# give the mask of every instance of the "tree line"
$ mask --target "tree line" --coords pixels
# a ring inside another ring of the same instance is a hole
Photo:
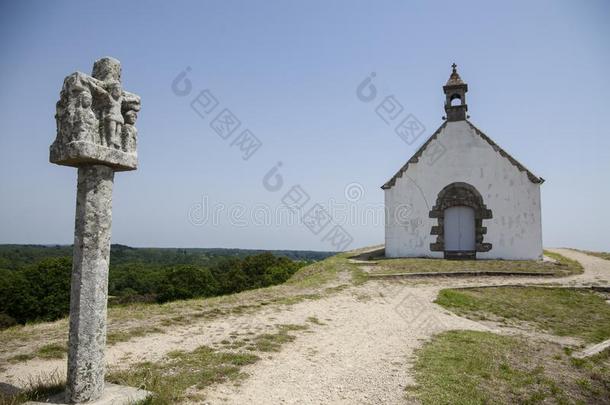
[[[249,289],[259,288],[283,283],[307,262],[294,260],[269,253],[263,253],[242,257],[217,257],[207,265],[187,263],[161,264],[153,264],[140,261],[119,263],[110,267],[109,276],[109,301],[112,306],[132,302],[153,302],[162,303],[175,300],[231,294]],[[0,269],[0,328],[36,320],[51,321],[67,315],[69,311],[70,281],[72,263],[70,257],[47,257],[34,264],[23,266],[17,269]]]
[[[309,251],[274,250],[269,251],[231,248],[138,248],[117,244],[111,244],[110,261],[111,265],[117,265],[137,262],[158,265],[191,264],[209,266],[228,257],[242,258],[267,252],[293,260],[302,261],[321,260],[335,254],[335,252]],[[0,269],[20,269],[25,266],[37,263],[43,259],[53,257],[72,257],[73,245],[28,245],[0,244]]]

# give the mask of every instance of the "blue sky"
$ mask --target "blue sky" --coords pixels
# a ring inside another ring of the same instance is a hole
[[[277,213],[284,194],[297,184],[310,196],[309,205],[335,206],[333,219],[353,237],[352,247],[383,243],[383,221],[359,218],[367,212],[378,213],[383,202],[382,184],[406,161],[424,139],[443,122],[443,87],[453,61],[469,85],[468,102],[471,121],[546,182],[542,187],[544,245],[609,250],[610,134],[607,118],[610,89],[610,4],[603,1],[473,2],[328,1],[68,2],[25,1],[0,4],[0,243],[72,243],[74,221],[76,170],[48,163],[48,147],[55,137],[54,110],[64,76],[76,70],[90,73],[93,61],[108,54],[122,60],[124,88],[142,96],[143,106],[138,122],[140,170],[115,175],[113,242],[139,246],[222,247],[332,250],[330,243],[301,224]],[[392,95],[426,127],[426,135],[408,146],[374,113],[374,106],[356,98],[356,87],[373,71],[380,95]],[[232,140],[223,140],[209,126],[219,109],[228,108],[242,123],[238,130],[249,129],[263,144],[247,161]],[[200,118],[189,104],[205,88],[220,102],[213,115]],[[172,89],[172,81],[188,66],[191,94],[179,97]],[[279,162],[283,188],[273,192],[263,185],[263,177]],[[217,215],[201,216],[201,203]]]

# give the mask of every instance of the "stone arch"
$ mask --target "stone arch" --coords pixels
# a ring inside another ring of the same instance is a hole
[[[454,182],[444,187],[439,193],[435,204],[429,213],[429,218],[436,218],[439,223],[431,228],[431,235],[437,235],[436,242],[430,244],[430,251],[445,251],[444,234],[444,217],[445,209],[455,206],[467,206],[473,208],[475,212],[475,240],[476,252],[486,252],[492,249],[492,243],[484,243],[484,236],[487,232],[487,228],[483,226],[483,219],[492,219],[492,211],[486,207],[481,195],[475,187],[465,182]]]
[[[456,93],[455,93],[450,96],[449,102],[451,106],[456,106],[463,105],[463,100],[461,95]],[[457,102],[454,101],[457,100]]]

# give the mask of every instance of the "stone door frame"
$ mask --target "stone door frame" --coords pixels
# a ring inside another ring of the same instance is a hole
[[[430,250],[434,252],[445,252],[444,233],[444,221],[445,209],[455,206],[467,206],[473,208],[475,212],[475,247],[474,258],[476,258],[476,252],[486,252],[492,249],[492,244],[484,242],[484,236],[487,232],[487,228],[483,226],[483,219],[491,219],[493,215],[491,210],[485,205],[481,195],[475,187],[465,182],[454,182],[444,187],[439,193],[435,204],[429,213],[429,218],[437,218],[437,225],[432,226],[430,234],[437,236],[436,242],[430,244]]]

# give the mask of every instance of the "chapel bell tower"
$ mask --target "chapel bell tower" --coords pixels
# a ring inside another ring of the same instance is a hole
[[[457,65],[453,62],[452,67],[452,72],[445,86],[443,86],[443,90],[446,96],[445,107],[447,121],[457,121],[464,120],[467,118],[466,111],[468,110],[465,97],[468,90],[468,86],[461,78],[456,69]]]

